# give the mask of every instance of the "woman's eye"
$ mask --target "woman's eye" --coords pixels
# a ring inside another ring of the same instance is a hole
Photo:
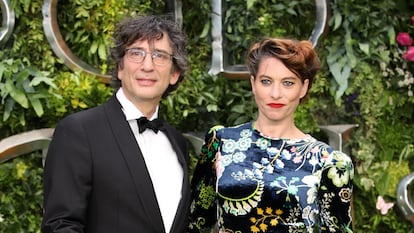
[[[294,85],[294,82],[290,81],[284,81],[283,84],[285,86],[290,86]]]
[[[259,81],[262,82],[260,83],[267,85],[271,83],[271,81],[267,79],[263,79]]]

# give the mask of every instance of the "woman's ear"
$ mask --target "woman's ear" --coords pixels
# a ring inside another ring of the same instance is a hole
[[[309,79],[305,79],[303,82],[302,89],[301,87],[300,99],[302,99],[305,95],[306,97],[306,95],[308,91],[309,83]]]
[[[250,81],[253,95],[255,95],[255,79],[253,75],[250,76]]]

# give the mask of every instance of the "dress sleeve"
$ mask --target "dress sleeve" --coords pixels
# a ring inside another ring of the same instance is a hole
[[[206,232],[210,233],[216,223],[217,219],[216,192],[215,193],[216,179],[215,162],[220,142],[218,134],[218,129],[222,128],[222,126],[215,126],[208,131],[205,136],[205,140],[201,150],[200,156],[193,174],[191,187],[192,189],[192,193],[191,210],[189,218],[189,226],[187,232],[196,233]]]
[[[331,232],[352,233],[352,220],[351,207],[353,184],[354,168],[350,157],[347,155],[339,151],[333,151],[328,156],[323,165],[321,177],[321,182],[318,193],[319,199],[321,223],[321,228],[322,232]]]

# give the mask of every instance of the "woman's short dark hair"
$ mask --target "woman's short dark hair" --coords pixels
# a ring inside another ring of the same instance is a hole
[[[265,58],[271,57],[279,59],[287,68],[303,81],[307,79],[309,80],[308,92],[309,91],[316,76],[316,73],[321,69],[320,61],[310,41],[304,40],[273,38],[265,38],[253,44],[249,50],[247,56],[247,67],[251,75],[255,78],[261,61]],[[307,96],[305,95],[302,100]]]
[[[169,86],[163,95],[163,99],[173,91],[176,90],[179,84],[183,80],[185,72],[188,68],[188,62],[186,48],[187,44],[187,40],[185,35],[182,31],[180,26],[173,20],[171,15],[164,15],[160,16],[154,15],[139,15],[138,17],[125,19],[119,23],[115,29],[113,36],[114,45],[110,50],[110,56],[112,64],[112,84],[115,88],[119,88],[121,86],[121,82],[118,77],[118,69],[124,66],[123,60],[126,48],[138,40],[144,40],[153,41],[168,36],[170,44],[172,48],[173,60],[173,71],[181,72],[178,81],[173,85],[169,85]]]

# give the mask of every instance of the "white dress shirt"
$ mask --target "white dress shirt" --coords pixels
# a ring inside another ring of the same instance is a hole
[[[175,216],[177,208],[182,196],[181,194],[183,179],[183,169],[178,160],[177,155],[165,133],[159,130],[157,134],[149,129],[140,134],[138,131],[138,125],[136,120],[144,115],[127,99],[121,87],[117,92],[116,96],[122,106],[122,109],[135,137],[143,155],[145,162],[151,178],[162,216],[166,232],[169,232]],[[149,120],[157,119],[158,114],[158,105],[156,111]]]

